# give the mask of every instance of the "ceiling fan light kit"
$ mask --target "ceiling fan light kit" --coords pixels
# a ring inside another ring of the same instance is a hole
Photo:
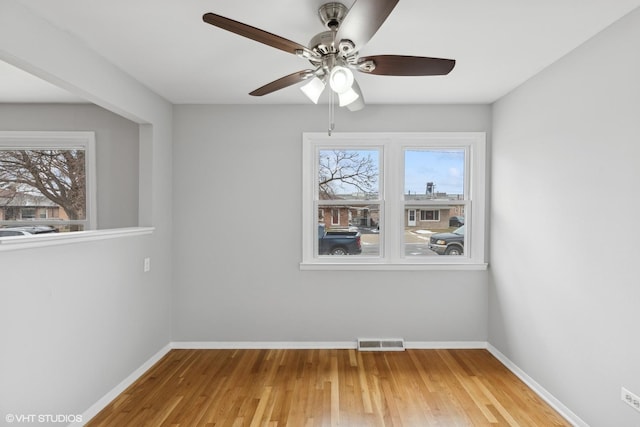
[[[318,11],[319,18],[327,30],[313,36],[308,47],[268,32],[234,20],[211,13],[203,14],[203,20],[212,25],[298,56],[310,62],[314,69],[296,72],[267,84],[251,92],[251,96],[262,96],[293,85],[309,80],[300,90],[316,105],[328,82],[331,89],[330,100],[330,120],[329,135],[334,128],[333,111],[335,95],[338,95],[339,106],[354,111],[364,108],[364,98],[352,70],[368,74],[400,76],[423,76],[446,75],[455,67],[455,60],[425,57],[394,55],[383,55],[360,57],[359,52],[378,30],[396,6],[399,0],[356,0],[350,9],[338,2],[330,2],[322,5]]]
[[[351,102],[346,105],[345,105],[347,109],[353,112],[354,111],[358,111],[364,108],[365,104],[363,95],[362,94],[361,90],[356,80],[355,82],[355,79],[352,88],[352,90],[358,95],[357,99],[354,100],[356,101]]]
[[[300,87],[301,91],[315,104],[317,104],[319,99],[325,88],[326,83],[321,79],[315,76],[306,84]]]
[[[352,72],[347,68],[343,66],[338,66],[333,67],[330,72],[329,77],[329,81],[331,89],[338,94],[343,94],[351,89],[354,81],[354,77]]]
[[[338,94],[339,100],[339,106],[342,107],[347,106],[356,101],[359,97],[359,96],[353,89],[349,88],[347,91]]]

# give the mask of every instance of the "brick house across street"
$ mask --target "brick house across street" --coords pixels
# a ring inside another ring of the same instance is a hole
[[[19,221],[28,220],[39,221],[51,219],[60,219],[64,220],[68,219],[65,210],[44,196],[18,191],[9,187],[8,189],[0,189],[0,221]]]
[[[342,229],[352,226],[373,227],[377,226],[379,222],[379,210],[378,205],[365,205],[361,206],[343,205],[334,205],[330,206],[323,206],[318,209],[318,217],[319,223],[324,224],[327,230],[339,228]]]
[[[464,216],[464,205],[454,204],[441,204],[427,205],[418,202],[427,200],[442,202],[462,200],[462,196],[443,193],[434,193],[421,195],[415,194],[405,195],[405,214],[404,221],[405,229],[410,230],[428,229],[429,230],[444,230],[449,228],[449,221],[452,216]]]
[[[464,216],[464,205],[452,203],[448,204],[426,205],[420,202],[425,200],[442,202],[462,200],[460,195],[449,195],[445,193],[436,193],[432,195],[405,195],[405,205],[404,226],[406,230],[445,230],[450,228],[449,223],[450,218],[454,216]],[[345,229],[351,226],[366,227],[376,227],[379,223],[380,216],[379,205],[375,204],[359,203],[354,200],[351,204],[324,206],[318,208],[318,222],[324,224],[327,230],[332,229]]]

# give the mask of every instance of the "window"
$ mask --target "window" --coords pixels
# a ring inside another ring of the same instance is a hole
[[[331,224],[334,225],[340,225],[340,210],[336,208],[332,208],[334,209],[331,209],[332,214],[331,218],[332,218]]]
[[[359,269],[486,268],[484,251],[485,211],[485,133],[334,133],[331,137],[323,133],[304,133],[303,140],[303,249],[301,269]]]
[[[438,210],[420,210],[420,221],[439,221],[440,219],[440,211]]]
[[[93,132],[0,132],[0,227],[27,230],[42,230],[44,226],[60,231],[78,231],[94,229],[96,224],[95,187],[95,137]]]
[[[20,219],[35,219],[36,215],[36,209],[32,207],[24,207],[26,208],[21,208],[21,212]]]

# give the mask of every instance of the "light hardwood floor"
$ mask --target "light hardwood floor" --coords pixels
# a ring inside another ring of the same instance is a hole
[[[188,426],[444,426],[566,426],[570,425],[486,350],[409,350],[402,352],[359,352],[355,350],[172,350],[160,361],[88,423],[87,426]]]

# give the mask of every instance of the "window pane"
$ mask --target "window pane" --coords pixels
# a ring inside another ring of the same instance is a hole
[[[355,150],[351,149],[320,149],[318,153],[317,163],[318,167],[318,240],[316,248],[316,255],[356,255],[379,256],[380,252],[379,232],[380,206],[377,202],[379,195],[379,164],[380,150],[371,149]]]
[[[81,149],[48,149],[44,150],[0,150],[0,221],[17,221],[32,222],[46,220],[61,231],[74,231],[84,229],[82,225],[64,223],[68,221],[83,221],[87,219],[86,196],[86,172],[85,151]],[[55,219],[61,222],[56,224]]]
[[[464,250],[464,233],[454,232],[460,225],[464,224],[465,168],[465,149],[426,149],[404,150],[404,189],[405,211],[404,250],[406,256],[460,255]]]
[[[320,202],[318,208],[318,243],[315,255],[347,255],[380,256],[379,226],[380,216],[380,205],[376,203],[371,204],[359,202],[337,205],[328,205]]]
[[[320,150],[318,154],[318,200],[370,200],[379,198],[379,152],[375,150]]]
[[[464,194],[465,149],[448,149],[446,150],[405,150],[405,163],[404,186],[405,200],[441,199],[462,199]]]

